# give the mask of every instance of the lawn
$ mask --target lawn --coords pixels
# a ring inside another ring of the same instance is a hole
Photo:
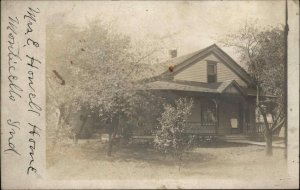
[[[263,146],[221,142],[196,148],[185,156],[183,165],[180,171],[179,171],[172,158],[164,156],[149,146],[145,145],[132,145],[128,146],[120,145],[114,147],[113,157],[106,157],[106,145],[96,140],[90,140],[74,145],[67,145],[60,150],[64,153],[58,153],[57,149],[54,151],[48,151],[47,156],[47,172],[50,178],[57,179],[96,179],[107,180],[111,179],[118,180],[136,180],[181,179],[221,179],[250,180],[254,181],[263,179],[274,182],[274,186],[280,185],[287,178],[285,161],[284,156],[284,149],[280,148],[274,148],[274,155],[271,157],[265,157],[265,150]]]

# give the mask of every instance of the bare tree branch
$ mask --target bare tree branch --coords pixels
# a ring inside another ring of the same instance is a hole
[[[280,122],[275,126],[276,125],[272,126],[272,133],[276,131],[278,129],[282,127],[282,126],[285,122],[285,118],[282,118]]]

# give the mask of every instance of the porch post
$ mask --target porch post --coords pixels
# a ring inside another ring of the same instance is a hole
[[[217,121],[215,127],[215,134],[218,134],[219,122],[219,98],[214,98],[216,99],[213,99],[214,104],[215,102],[216,111],[216,115]]]
[[[246,117],[248,117],[246,112],[248,111],[246,111],[248,108],[248,103],[244,100],[242,104],[243,119],[242,124],[242,133],[248,133],[248,121]]]
[[[218,134],[219,124],[219,101],[217,98],[216,107],[216,113],[217,121],[215,133]]]

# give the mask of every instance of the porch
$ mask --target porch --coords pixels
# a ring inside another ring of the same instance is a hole
[[[263,133],[263,124],[256,124],[255,109],[255,93],[250,93],[249,89],[238,85],[234,80],[214,83],[206,83],[186,81],[177,81],[156,81],[148,84],[148,88],[153,92],[162,97],[172,105],[176,99],[184,97],[188,98],[192,98],[194,103],[191,111],[192,113],[188,120],[188,123],[185,132],[190,134],[203,135],[219,135],[217,136],[236,134],[241,134],[254,135]]]
[[[218,123],[210,123],[192,122],[188,122],[187,125],[185,132],[186,133],[190,134],[194,134],[203,136],[207,135],[216,136],[221,136],[225,135],[222,133],[218,133]],[[255,130],[246,130],[243,134],[242,132],[238,133],[237,132],[235,129],[231,129],[228,134],[227,132],[226,134],[228,136],[232,135],[230,136],[238,137],[236,136],[242,137],[243,135],[246,136],[262,136],[265,128],[264,123],[258,122],[260,123],[255,123]],[[245,125],[248,126],[246,129],[250,129],[249,124],[246,123]],[[268,124],[271,125],[273,124]]]

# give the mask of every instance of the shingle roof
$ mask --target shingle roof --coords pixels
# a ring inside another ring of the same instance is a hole
[[[186,91],[195,92],[210,93],[219,94],[223,93],[226,88],[234,83],[238,84],[233,80],[226,81],[222,82],[210,83],[195,82],[185,81],[177,81],[157,80],[159,81],[155,81],[144,84],[143,87],[149,90],[167,90]],[[244,94],[251,96],[255,96],[257,94],[249,93],[248,89],[238,87],[236,88],[240,88],[240,91]]]
[[[239,86],[237,82],[233,80],[223,81],[224,82],[208,83],[200,82],[186,81],[174,80],[173,75],[178,72],[182,69],[190,65],[193,61],[198,60],[204,56],[206,56],[210,53],[214,52],[221,56],[231,69],[244,79],[249,84],[251,83],[251,79],[245,70],[239,65],[228,55],[220,48],[215,44],[205,48],[182,56],[174,58],[164,62],[160,65],[163,72],[158,76],[143,80],[144,81],[143,86],[138,87],[139,89],[160,90],[168,90],[187,91],[207,93],[212,93],[221,94],[231,85],[238,89],[240,93],[250,96],[256,96],[256,92],[255,89],[246,88]],[[174,66],[174,72],[168,72],[168,66]]]
[[[195,55],[196,55],[205,49],[207,48],[205,48],[188,54],[183,55],[178,57],[172,58],[162,63],[162,64],[166,65],[170,65],[175,66],[192,57]]]
[[[147,84],[146,83],[146,87],[147,89],[156,90],[170,90],[185,91],[200,92],[215,93],[217,92],[216,88],[214,88],[204,87],[200,85],[196,86],[186,84],[178,83],[177,83],[173,81],[155,81]]]
[[[198,54],[204,50],[210,47],[212,46],[210,46],[209,47],[190,53],[177,57],[173,58],[172,58],[163,62],[158,65],[155,65],[157,72],[158,75],[160,75],[166,71],[167,71],[169,66],[174,66],[174,67],[187,60],[188,60],[194,56]]]
[[[173,58],[160,64],[159,69],[159,76],[163,78],[164,77],[171,77],[179,72],[183,69],[194,63],[196,61],[210,54],[210,53],[214,53],[217,54],[224,63],[225,64],[242,79],[248,84],[249,84],[253,83],[248,73],[237,63],[227,54],[219,47],[215,44],[212,45],[205,48],[185,55],[179,57]],[[168,70],[168,66],[173,66],[174,70],[173,72],[169,72]]]

